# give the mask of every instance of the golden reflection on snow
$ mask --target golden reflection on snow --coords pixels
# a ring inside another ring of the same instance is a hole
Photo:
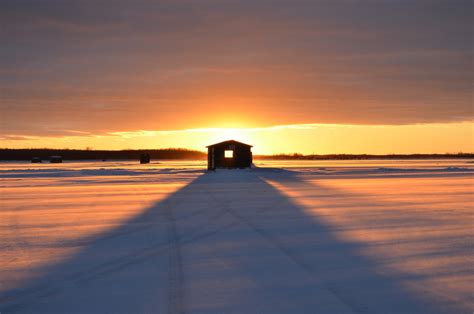
[[[56,264],[73,255],[87,245],[82,239],[91,238],[121,226],[127,221],[139,215],[152,205],[162,200],[188,183],[194,176],[173,182],[161,182],[157,177],[154,182],[112,183],[97,182],[80,184],[82,182],[65,183],[64,178],[28,178],[20,180],[8,180],[8,186],[2,187],[0,219],[0,237],[2,241],[0,248],[1,267],[0,272],[1,283],[0,290],[20,285],[25,280],[30,280],[37,275],[37,270],[47,265]]]
[[[305,209],[307,213],[320,222],[327,224],[337,237],[347,242],[357,242],[362,249],[358,252],[376,262],[378,272],[397,275],[402,278],[405,285],[416,293],[438,295],[469,305],[471,301],[474,278],[473,272],[474,258],[472,254],[472,239],[474,227],[473,212],[474,197],[472,176],[459,177],[403,178],[378,178],[369,176],[365,178],[355,178],[317,179],[279,182],[267,180],[268,183]]]

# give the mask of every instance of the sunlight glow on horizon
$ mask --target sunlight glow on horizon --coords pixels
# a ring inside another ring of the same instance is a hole
[[[93,149],[107,149],[112,150],[135,149],[183,148],[204,151],[206,146],[218,142],[232,139],[252,145],[254,154],[300,153],[307,154],[374,154],[447,153],[474,152],[474,122],[463,122],[461,123],[448,123],[405,125],[351,125],[329,124],[301,124],[246,128],[201,128],[177,130],[145,130],[86,135],[55,137],[25,137],[21,140],[5,139],[1,141],[1,147],[15,148],[59,148],[82,149],[89,147]]]

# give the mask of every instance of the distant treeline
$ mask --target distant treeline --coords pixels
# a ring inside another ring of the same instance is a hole
[[[463,159],[474,159],[474,153],[440,154],[394,154],[382,155],[360,154],[338,154],[316,155],[305,155],[295,153],[295,154],[262,155],[255,156],[254,159],[281,160],[369,160],[392,159]]]
[[[151,159],[159,160],[168,159],[206,159],[208,154],[199,151],[177,148],[168,148],[170,149],[130,150],[121,150],[117,151],[107,150],[96,150],[56,149],[0,149],[0,160],[30,160],[36,156],[47,162],[51,156],[60,156],[65,160],[139,160],[141,154],[149,154]],[[387,159],[474,159],[474,153],[440,154],[397,154],[381,155],[359,154],[338,154],[316,155],[304,155],[297,153],[293,154],[261,155],[254,155],[254,159],[279,160],[364,160]]]
[[[203,152],[177,148],[169,148],[171,149],[131,150],[122,150],[118,151],[104,150],[86,150],[64,149],[0,149],[0,160],[30,160],[34,157],[38,157],[43,160],[47,161],[52,156],[61,156],[65,160],[138,160],[141,154],[149,154],[151,159],[205,159],[207,155]]]

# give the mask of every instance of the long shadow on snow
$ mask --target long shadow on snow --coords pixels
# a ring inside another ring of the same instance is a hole
[[[183,313],[187,312],[206,313],[279,313],[353,312],[360,313],[392,312],[416,313],[437,311],[427,301],[404,288],[396,275],[389,276],[378,274],[374,262],[361,255],[362,245],[340,239],[329,227],[313,216],[308,215],[303,208],[264,181],[276,171],[288,182],[303,183],[294,172],[282,170],[234,170],[206,173],[116,229],[64,245],[77,246],[81,249],[66,260],[38,269],[36,277],[22,286],[0,294],[0,312],[106,312],[111,304],[115,305],[114,312],[132,312]]]

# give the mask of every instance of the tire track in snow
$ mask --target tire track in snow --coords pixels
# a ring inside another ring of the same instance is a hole
[[[34,302],[42,298],[49,297],[56,295],[70,287],[89,282],[117,272],[153,257],[165,253],[169,248],[167,242],[159,243],[159,242],[151,246],[124,255],[113,260],[107,261],[83,270],[70,273],[54,281],[45,283],[40,283],[26,289],[17,288],[4,293],[0,294],[0,311],[16,311],[29,306]],[[141,231],[146,230],[161,224],[161,223],[148,223],[144,227],[141,223],[138,227],[130,227],[124,232],[118,232],[106,233],[100,238],[100,242],[120,237]],[[83,241],[82,244],[93,244],[97,243],[97,239],[93,241]],[[132,191],[137,194],[136,188],[132,188]],[[14,228],[18,225],[13,223]]]
[[[248,226],[252,230],[256,233],[267,242],[277,249],[284,255],[291,260],[294,264],[308,272],[312,271],[311,270],[310,266],[305,262],[298,256],[292,252],[279,240],[276,237],[272,236],[261,228],[260,228],[248,218],[240,214],[229,206],[230,201],[219,201],[214,193],[210,192],[209,194],[218,208],[221,208],[222,211],[228,213],[242,223]],[[269,211],[270,209],[261,211],[261,213]]]
[[[169,262],[168,275],[168,314],[184,314],[183,293],[183,269],[181,251],[181,245],[177,229],[176,220],[173,213],[173,207],[167,206],[164,214],[167,221],[166,228],[167,238],[169,250],[168,251]]]
[[[185,314],[184,299],[184,285],[182,247],[213,235],[237,225],[243,223],[286,256],[296,265],[308,273],[312,273],[311,266],[304,261],[300,256],[291,251],[283,242],[260,227],[249,218],[234,210],[229,205],[229,201],[219,201],[212,191],[206,192],[215,203],[216,213],[186,236],[180,237],[177,228],[178,219],[174,215],[173,210],[176,206],[176,200],[169,200],[161,204],[162,208],[159,212],[163,220],[159,225],[164,225],[166,229],[166,241],[144,248],[110,261],[105,262],[85,270],[68,275],[53,283],[34,287],[30,289],[21,291],[17,294],[7,295],[1,298],[0,303],[9,306],[1,310],[10,311],[17,310],[30,305],[35,300],[56,295],[72,286],[89,282],[117,272],[157,256],[167,254],[169,259],[168,290],[168,314]],[[219,227],[215,223],[215,219],[226,213],[235,218],[235,221]],[[335,288],[327,285],[327,289],[341,301],[357,313],[363,312],[360,307],[349,304],[339,296]],[[140,231],[140,228],[132,228],[132,232]],[[105,240],[115,237],[109,235]],[[268,212],[271,208],[259,212]],[[115,235],[120,236],[127,234],[128,233]],[[7,305],[12,301],[12,306]]]
[[[171,210],[175,204],[166,201],[158,207],[159,217],[165,218],[160,222],[150,222],[136,223],[132,226],[125,228],[126,231],[105,233],[98,239],[77,240],[60,242],[54,245],[62,247],[94,245],[99,241],[101,242],[154,228],[159,225],[165,226],[167,241],[162,243],[158,242],[152,245],[85,269],[67,274],[58,279],[51,282],[39,283],[26,289],[18,288],[0,294],[0,309],[7,310],[12,310],[19,307],[28,306],[30,302],[46,296],[56,295],[69,287],[89,282],[120,271],[150,258],[165,254],[169,254],[170,270],[170,308],[172,313],[183,313],[183,298],[181,245],[190,243],[219,232],[220,229],[204,232],[206,225],[191,232],[187,240],[181,240],[177,233],[176,220],[173,216]],[[19,237],[11,237],[17,241],[17,247],[24,248],[25,242],[18,245]],[[131,190],[136,194],[141,191],[132,186]],[[14,221],[11,225],[17,228],[18,221]]]
[[[310,264],[309,264],[299,255],[292,252],[284,243],[261,228],[249,218],[240,214],[229,206],[229,200],[219,201],[214,193],[210,190],[209,195],[217,206],[237,219],[237,220],[246,225],[268,243],[277,249],[293,263],[309,275],[314,276],[314,272]],[[368,309],[366,305],[358,303],[354,300],[350,300],[344,296],[344,293],[334,285],[324,281],[324,288],[340,302],[347,307],[349,311],[359,314],[368,313]],[[270,209],[269,207],[268,209],[260,211],[260,213],[267,213]],[[249,194],[253,192],[249,190]]]
[[[83,270],[69,274],[51,283],[41,284],[35,286],[27,289],[15,289],[0,297],[0,309],[7,311],[14,311],[29,305],[37,299],[58,294],[72,286],[83,284],[123,270],[154,257],[169,254],[170,265],[179,265],[181,267],[177,269],[173,266],[169,267],[175,269],[170,271],[170,291],[175,291],[169,294],[175,296],[170,298],[170,304],[182,304],[178,307],[174,306],[175,312],[170,313],[184,313],[183,306],[182,270],[181,251],[169,253],[178,246],[181,247],[214,235],[237,224],[238,223],[231,223],[218,228],[204,232],[207,226],[194,231],[191,236],[180,239],[172,228],[170,228],[168,241],[155,244],[146,248],[140,249],[110,261],[105,262]],[[108,237],[104,240],[110,239],[115,237]],[[126,233],[119,236],[127,235],[131,233]],[[172,224],[177,224],[175,219]],[[176,234],[175,238],[171,235]],[[180,270],[177,274],[176,270]]]
[[[71,274],[51,283],[39,285],[25,290],[15,291],[0,297],[1,309],[7,311],[13,311],[26,306],[40,298],[55,295],[72,286],[75,286],[89,282],[117,272],[147,260],[158,255],[166,253],[169,249],[166,243],[162,243],[155,246],[140,250],[134,253],[128,254],[112,261],[103,263],[82,271]]]

